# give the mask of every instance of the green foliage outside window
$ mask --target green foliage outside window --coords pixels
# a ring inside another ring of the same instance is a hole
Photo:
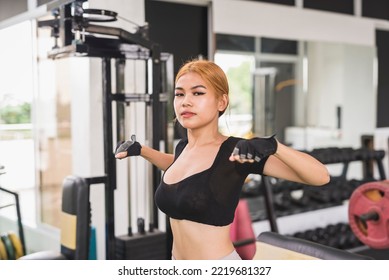
[[[0,123],[3,124],[12,124],[31,123],[31,104],[26,102],[18,105],[7,105],[3,107],[0,107]]]
[[[252,80],[251,65],[249,61],[245,61],[247,62],[243,62],[239,66],[235,67],[229,69],[226,74],[229,80],[230,92],[230,109],[233,114],[250,114],[252,109],[251,107],[252,101]]]

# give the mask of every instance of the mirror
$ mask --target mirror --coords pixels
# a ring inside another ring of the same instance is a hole
[[[374,133],[376,118],[376,51],[374,47],[339,43],[308,41],[304,42],[290,40],[250,37],[221,34],[216,34],[216,50],[214,60],[226,71],[230,84],[230,108],[220,125],[223,132],[240,136],[264,136],[276,133],[281,141],[297,149],[306,150],[331,146],[344,147],[361,147],[361,136]]]

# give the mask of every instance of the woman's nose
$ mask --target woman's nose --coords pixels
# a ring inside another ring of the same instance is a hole
[[[182,104],[182,106],[190,106],[192,105],[191,98],[187,93],[184,97]]]

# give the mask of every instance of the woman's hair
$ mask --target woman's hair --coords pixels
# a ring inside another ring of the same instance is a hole
[[[208,60],[199,59],[195,59],[187,62],[181,67],[176,76],[175,83],[177,83],[178,79],[182,76],[188,73],[196,73],[212,87],[213,87],[218,98],[221,98],[225,94],[229,98],[229,87],[227,78],[224,72],[218,65],[213,62]],[[223,115],[224,111],[219,112],[219,116]],[[228,103],[226,107],[227,109]]]

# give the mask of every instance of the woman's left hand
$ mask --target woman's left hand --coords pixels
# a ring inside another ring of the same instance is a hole
[[[271,135],[273,136],[258,138],[258,137],[247,140],[242,140],[238,141],[229,159],[232,161],[237,161],[241,163],[247,162],[251,163],[255,161],[259,162],[263,158],[276,153],[278,145],[276,138],[275,140],[275,135]]]

